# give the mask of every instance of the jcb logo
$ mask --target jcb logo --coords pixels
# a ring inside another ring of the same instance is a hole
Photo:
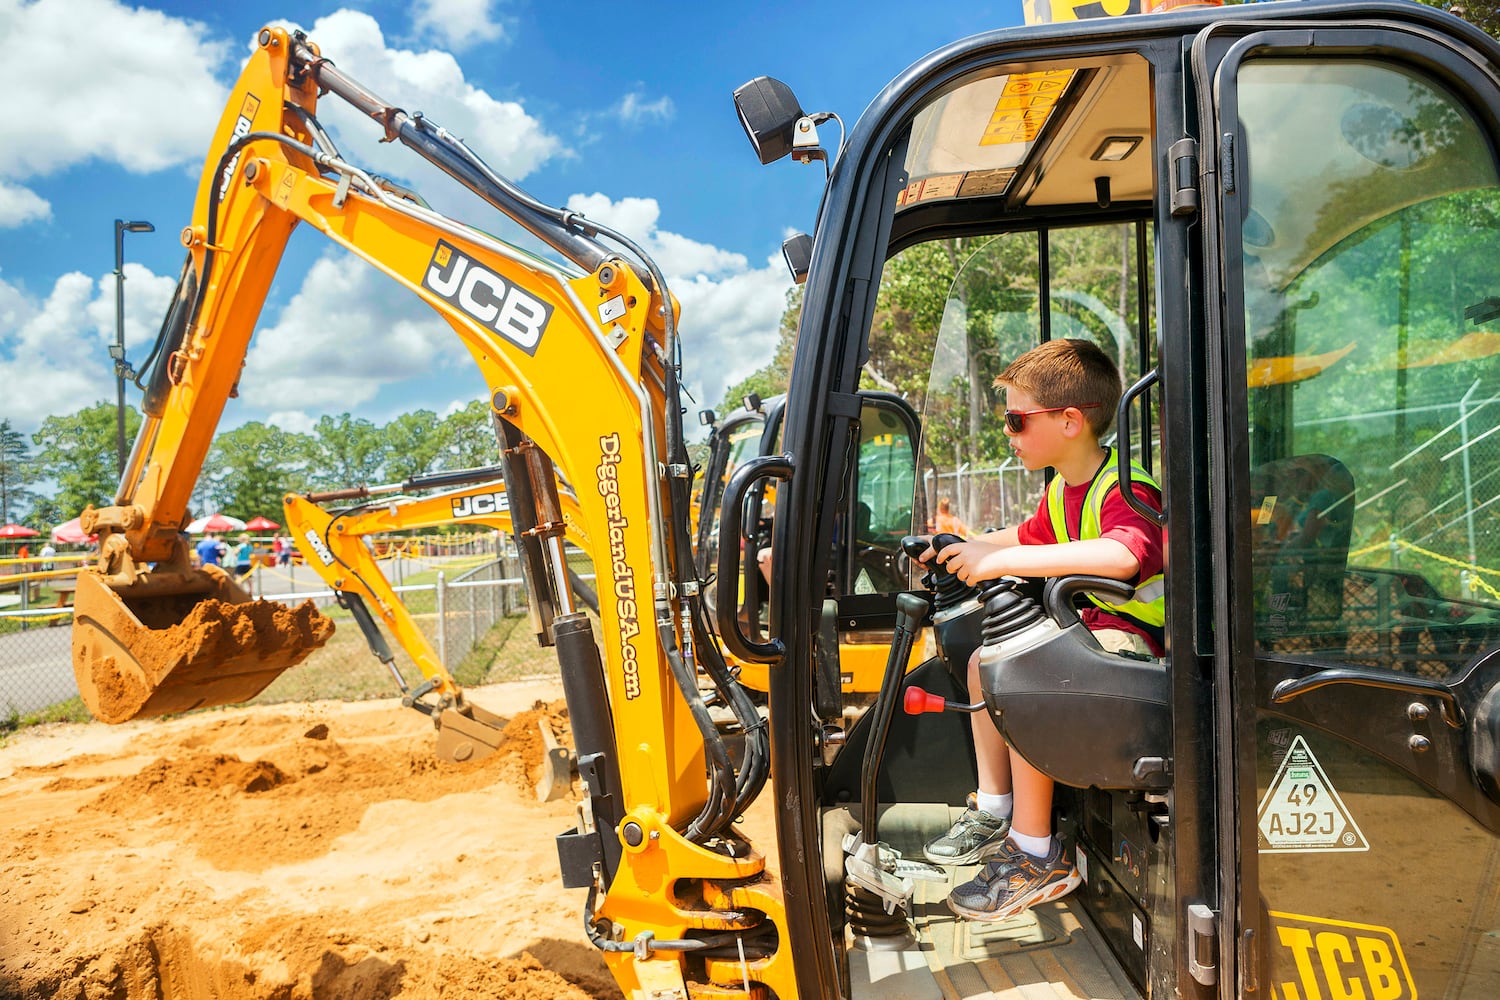
[[[334,561],[333,555],[315,529],[309,528],[304,532],[304,537],[308,542],[321,562],[326,566],[331,566]]]
[[[231,137],[231,145],[250,132],[254,117],[258,110],[260,102],[254,95],[247,94],[244,100]],[[227,193],[235,170],[240,159],[240,152],[236,152],[234,156],[222,171],[221,182],[218,196],[222,199]]]
[[[453,518],[462,518],[487,515],[508,511],[508,494],[502,490],[497,492],[476,494],[454,498],[451,502],[452,514]]]
[[[439,240],[421,284],[530,355],[534,355],[553,311],[552,306],[514,285],[444,241]]]
[[[1271,915],[1273,948],[1272,964],[1273,982],[1271,996],[1277,1000],[1416,1000],[1417,992],[1394,931],[1384,927],[1309,917],[1272,911]]]

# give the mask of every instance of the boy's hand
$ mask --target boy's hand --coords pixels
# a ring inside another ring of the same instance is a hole
[[[996,579],[1006,574],[1004,547],[977,541],[967,541],[946,546],[939,555],[939,562],[950,572],[966,584],[971,586],[979,582]]]

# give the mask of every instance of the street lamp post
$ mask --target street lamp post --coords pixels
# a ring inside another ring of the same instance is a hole
[[[116,340],[109,353],[114,362],[114,369],[117,381],[117,458],[118,474],[123,476],[126,460],[125,403],[125,382],[127,377],[133,377],[133,373],[125,358],[123,305],[123,234],[127,232],[148,233],[154,231],[154,225],[145,221],[125,221],[117,218],[114,222],[116,295]]]

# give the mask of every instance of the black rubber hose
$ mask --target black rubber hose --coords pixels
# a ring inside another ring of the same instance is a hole
[[[709,792],[704,807],[696,818],[681,832],[687,839],[697,842],[712,836],[733,818],[731,811],[734,803],[732,791],[735,785],[735,777],[728,752],[697,688],[696,676],[687,666],[676,646],[676,637],[671,622],[658,622],[658,634],[671,671],[703,739],[709,771]]]

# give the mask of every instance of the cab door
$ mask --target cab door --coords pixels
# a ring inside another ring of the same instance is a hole
[[[1237,860],[1221,877],[1239,890],[1234,925],[1239,995],[1301,1000],[1500,996],[1500,794],[1496,783],[1500,661],[1500,326],[1500,193],[1494,68],[1500,48],[1456,21],[1428,11],[1419,23],[1217,24],[1195,41],[1207,270],[1219,283],[1207,323],[1224,423],[1217,431],[1216,644],[1224,758],[1233,762],[1221,799],[1225,857]]]

